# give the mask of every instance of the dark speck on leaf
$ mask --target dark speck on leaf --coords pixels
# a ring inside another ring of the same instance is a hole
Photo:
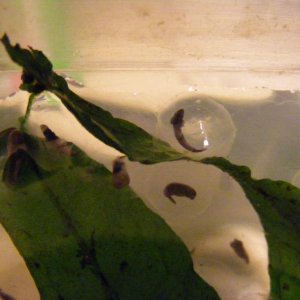
[[[283,290],[288,291],[289,289],[289,285],[287,283],[283,283],[282,288]]]
[[[120,264],[119,268],[121,272],[125,271],[128,267],[128,262],[126,261],[122,261]]]
[[[96,252],[94,235],[95,231],[94,230],[91,234],[90,245],[87,246],[83,243],[79,243],[79,247],[77,253],[77,257],[80,258],[80,264],[82,269],[83,269],[87,266],[89,266],[93,264],[95,262],[96,258]]]
[[[38,262],[34,262],[34,266],[38,269],[40,268],[40,264]]]

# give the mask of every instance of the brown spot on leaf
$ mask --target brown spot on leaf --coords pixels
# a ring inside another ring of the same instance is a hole
[[[128,267],[128,265],[129,265],[127,261],[122,261],[120,264],[119,268],[121,272],[125,271]]]
[[[288,291],[289,289],[289,285],[287,283],[283,283],[282,288],[283,290]]]

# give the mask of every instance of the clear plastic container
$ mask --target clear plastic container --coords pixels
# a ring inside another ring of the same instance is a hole
[[[176,146],[167,125],[171,112],[184,107],[190,109],[189,143],[196,143],[205,137],[209,143],[208,149],[214,155],[225,156],[235,163],[249,166],[256,178],[282,179],[300,186],[300,142],[299,138],[300,118],[300,95],[298,91],[300,79],[300,36],[299,1],[278,0],[274,1],[145,1],[123,0],[103,1],[56,1],[21,0],[0,2],[0,32],[6,32],[12,41],[42,50],[53,62],[55,70],[77,80],[69,82],[74,91],[88,100],[107,109],[117,116],[130,120],[155,135]],[[145,201],[148,206],[163,217],[182,239],[192,253],[195,270],[216,287],[223,299],[265,299],[269,289],[269,280],[267,276],[267,249],[262,229],[257,216],[238,186],[230,185],[223,175],[192,163],[178,162],[152,166],[142,166],[132,162],[129,166],[133,188]],[[34,107],[30,121],[32,129],[45,118],[53,130],[83,148],[90,156],[111,168],[111,161],[118,153],[89,135],[56,101],[41,99]],[[3,246],[0,255],[0,287],[19,299],[29,300],[39,299],[38,293],[23,262],[5,232],[1,228],[1,239]],[[12,121],[24,111],[27,97],[25,93],[12,94],[17,90],[20,82],[20,69],[10,61],[2,46],[0,48],[0,105],[6,109],[1,111],[1,129],[12,125]],[[179,204],[175,208],[168,203],[159,204],[160,195],[156,194],[156,187],[168,180],[168,176],[196,184],[204,200],[199,207],[189,207]],[[235,257],[225,241],[237,236],[248,236],[250,252],[256,257],[256,262],[250,272],[246,272],[243,265],[235,261]],[[200,132],[194,119],[203,121]],[[205,109],[206,115],[192,114]],[[161,183],[157,179],[157,174],[163,174]],[[224,196],[228,201],[224,207]]]

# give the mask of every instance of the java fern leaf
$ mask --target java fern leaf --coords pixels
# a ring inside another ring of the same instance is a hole
[[[221,157],[213,157],[202,160],[203,163],[214,165],[230,175],[238,182],[243,189],[247,197],[250,201],[259,215],[264,228],[269,248],[269,270],[271,278],[271,300],[291,300],[300,299],[300,190],[296,187],[284,181],[275,181],[268,179],[257,180],[252,178],[250,169],[244,166],[238,166]]]
[[[8,165],[14,163],[14,155],[7,156],[6,141],[13,129],[0,133],[0,168],[8,180],[0,182],[0,221],[6,229],[25,261],[34,279],[42,300],[62,299],[66,300],[137,299],[198,299],[208,300],[219,299],[215,291],[194,273],[189,253],[183,244],[160,217],[150,211],[130,188],[115,189],[112,184],[112,174],[100,164],[90,159],[79,149],[71,144],[66,144],[70,151],[58,149],[54,141],[48,142],[23,133],[24,142],[15,152],[22,149],[21,163],[14,166],[22,169],[12,183],[6,173],[14,171]]]
[[[1,40],[12,60],[23,68],[22,83],[21,88],[31,93],[38,93],[44,90],[48,90],[60,98],[62,102],[67,108],[86,129],[96,137],[108,145],[127,155],[130,160],[137,161],[147,164],[183,159],[184,155],[174,150],[165,142],[152,136],[144,130],[131,122],[121,119],[113,117],[111,113],[81,98],[70,90],[64,78],[55,73],[52,69],[52,65],[45,55],[41,52],[32,48],[24,49],[17,44],[13,46],[10,42],[8,36],[4,35]]]

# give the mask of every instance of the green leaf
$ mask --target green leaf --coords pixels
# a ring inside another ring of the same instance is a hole
[[[235,165],[223,158],[217,157],[207,158],[202,160],[203,163],[214,165],[230,175],[240,184],[248,198],[258,213],[264,228],[269,247],[269,255],[270,263],[269,268],[272,286],[271,289],[272,294],[270,299],[291,300],[300,299],[300,190],[296,187],[284,181],[275,181],[268,179],[256,180],[252,178],[249,168]]]
[[[36,77],[37,80],[48,79],[52,72],[52,64],[41,51],[30,48],[30,50],[26,49],[22,49],[19,44],[12,46],[8,37],[5,33],[1,40],[6,49],[6,50],[13,61],[24,68],[24,70],[28,71],[28,74],[31,74]]]
[[[89,132],[108,145],[127,155],[130,160],[138,161],[146,164],[177,160],[185,158],[183,154],[172,149],[169,144],[154,137],[141,128],[128,121],[113,117],[109,112],[84,100],[69,89],[67,83],[64,78],[52,71],[52,65],[42,52],[32,49],[23,49],[17,44],[13,47],[5,34],[2,41],[11,59],[16,63],[23,67],[23,82],[21,88],[31,93],[38,93],[43,90],[47,90],[58,96],[66,107]]]
[[[54,299],[76,300],[117,299],[198,299],[208,300],[219,299],[215,291],[195,274],[190,256],[186,248],[161,218],[149,210],[130,188],[115,189],[112,184],[112,174],[101,165],[90,159],[81,151],[70,144],[72,155],[66,155],[58,151],[55,142],[47,142],[24,134],[26,147],[25,154],[26,160],[34,163],[25,164],[20,176],[31,179],[18,178],[22,184],[7,185],[2,181],[0,185],[0,221],[5,227],[24,259],[35,281],[43,300]],[[0,134],[0,167],[3,171],[7,161],[5,141],[10,131]]]

